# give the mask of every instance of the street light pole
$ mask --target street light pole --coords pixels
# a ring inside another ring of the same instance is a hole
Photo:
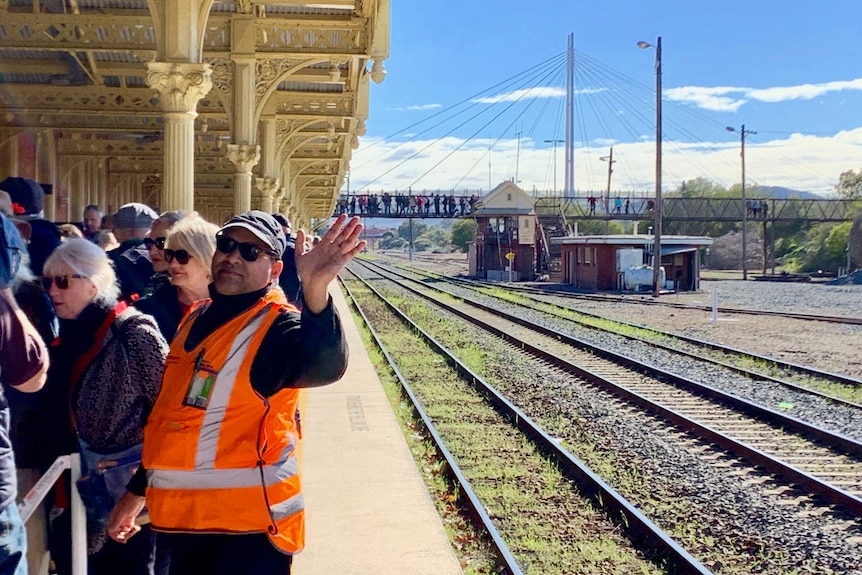
[[[558,143],[565,143],[565,140],[557,139],[545,139],[544,143],[553,143],[553,169],[554,175],[553,179],[554,191],[554,195],[556,195],[557,189],[557,161],[556,163],[557,151],[556,153]]]
[[[739,130],[729,126],[725,129],[730,132],[739,132],[740,136],[741,177],[742,221],[742,258],[743,280],[747,280],[748,271],[747,252],[747,225],[748,207],[746,203],[745,180],[745,137],[750,134],[757,134],[757,131],[746,130],[744,123]]]
[[[642,41],[638,42],[637,46],[641,48],[655,47],[656,99],[656,151],[655,188],[654,229],[655,237],[653,251],[653,297],[659,297],[661,288],[660,281],[662,221],[663,217],[662,194],[661,182],[662,178],[662,76],[661,66],[662,40],[659,36],[655,45]]]

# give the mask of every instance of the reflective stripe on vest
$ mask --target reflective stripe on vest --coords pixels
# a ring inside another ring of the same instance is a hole
[[[215,465],[216,451],[221,429],[220,423],[226,411],[228,402],[233,393],[237,375],[248,352],[249,345],[252,337],[262,325],[267,310],[265,306],[242,330],[234,339],[226,360],[218,374],[202,424],[195,464],[195,469],[213,469]]]

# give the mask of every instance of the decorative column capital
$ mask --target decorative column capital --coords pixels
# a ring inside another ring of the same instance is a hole
[[[209,64],[183,64],[160,62],[149,62],[147,66],[146,84],[159,93],[162,105],[162,109],[166,112],[190,113],[195,111],[198,103],[213,88],[211,79],[212,69]]]
[[[267,198],[275,199],[280,184],[279,179],[275,178],[264,177],[262,178],[256,178],[255,183],[256,189],[261,193],[262,197]]]
[[[255,145],[228,144],[226,147],[226,156],[228,160],[232,162],[237,169],[237,173],[251,173],[252,168],[257,165],[260,159],[260,145]]]

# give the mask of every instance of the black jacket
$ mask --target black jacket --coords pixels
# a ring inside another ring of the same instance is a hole
[[[117,277],[120,284],[122,299],[128,302],[134,301],[135,297],[143,294],[149,283],[150,279],[154,272],[149,254],[141,239],[132,239],[124,242],[117,248],[108,252],[108,256],[114,264]]]
[[[152,316],[156,321],[160,331],[165,339],[169,343],[173,340],[180,321],[185,313],[179,302],[177,288],[169,283],[164,283],[149,295],[134,302],[133,306],[142,312]]]

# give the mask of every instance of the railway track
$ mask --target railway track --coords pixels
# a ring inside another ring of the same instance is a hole
[[[534,325],[513,314],[465,299],[444,301],[433,289],[423,286],[419,289],[399,278],[391,279],[401,287],[440,306],[491,333],[535,354],[539,357],[626,397],[645,408],[662,414],[675,422],[693,429],[697,426],[700,433],[784,477],[803,484],[816,493],[862,517],[862,443],[685,378],[635,361],[613,350],[602,348],[552,329]],[[797,465],[784,465],[790,461]],[[804,440],[796,434],[809,438]]]
[[[543,296],[550,296],[578,301],[589,301],[649,306],[658,306],[688,310],[713,311],[712,306],[689,303],[674,302],[667,299],[655,299],[648,295],[589,293],[572,292],[560,290],[556,284],[547,284],[547,288],[534,285],[506,284],[505,289],[519,293]],[[862,317],[847,315],[829,315],[736,307],[718,306],[716,311],[724,315],[729,314],[798,319],[808,321],[854,325],[862,325]],[[450,279],[466,285],[500,288],[500,283],[459,277]],[[431,274],[412,265],[398,261],[398,265],[411,271],[444,277],[440,274]],[[422,255],[414,255],[415,258],[422,259]]]
[[[616,517],[609,518],[607,526],[600,525],[606,520],[588,519],[587,524],[596,529],[595,537],[605,537],[602,530],[625,530],[633,540],[647,550],[655,562],[665,565],[670,573],[707,575],[711,572],[609,485],[560,446],[559,442],[548,434],[525,414],[423,329],[400,311],[372,287],[365,283],[369,292],[373,293],[391,309],[411,332],[421,334],[423,340],[479,394],[520,433],[529,439],[542,454],[553,459],[566,474],[577,482],[577,492],[567,496],[597,502]],[[489,511],[471,483],[470,475],[479,482],[490,480],[481,474],[464,472],[457,461],[471,459],[462,449],[455,454],[446,446],[445,432],[438,431],[436,421],[444,417],[429,415],[423,406],[423,400],[433,402],[435,398],[415,392],[399,367],[399,361],[391,355],[355,293],[343,282],[348,295],[371,331],[375,343],[383,353],[435,445],[440,458],[445,461],[450,476],[468,513],[489,542],[499,562],[497,572],[518,575],[527,572],[520,563],[529,563],[534,572],[545,572],[539,559],[523,552],[520,562],[496,526],[498,522],[512,522],[512,517],[502,519],[500,512]],[[515,452],[515,460],[508,461],[511,450],[504,448],[485,450],[481,457],[485,465],[492,459],[492,467],[525,468],[521,452]],[[546,481],[546,470],[541,469],[535,474],[528,472],[516,481],[531,483]],[[483,431],[502,432],[484,415]],[[490,439],[473,435],[471,445],[493,443]],[[639,571],[646,569],[638,560],[629,558]],[[557,530],[555,525],[547,525],[548,530]],[[654,568],[645,572],[666,572]]]
[[[839,404],[861,407],[857,402],[850,399],[859,396],[858,390],[862,390],[862,380],[845,375],[819,369],[681,334],[663,331],[655,328],[609,318],[558,304],[551,300],[556,294],[547,297],[524,294],[523,290],[502,288],[498,285],[490,286],[486,283],[441,276],[418,270],[382,266],[381,269],[408,279],[430,282],[440,290],[445,285],[464,287],[476,293],[500,299],[505,303],[539,311],[598,330],[609,331],[628,339],[642,341],[650,345],[699,360],[708,360],[721,367],[735,371],[751,379],[776,383],[801,392],[819,396]],[[376,267],[379,263],[360,260],[361,265]],[[607,326],[620,326],[625,329],[612,329]],[[509,292],[519,294],[511,297],[506,296]]]
[[[515,348],[528,351],[543,362],[564,370],[622,402],[618,410],[645,410],[665,420],[667,425],[682,428],[700,438],[698,449],[707,449],[715,459],[733,458],[733,473],[756,477],[766,469],[776,477],[784,478],[778,490],[815,497],[810,504],[825,509],[819,513],[833,514],[830,504],[843,508],[851,530],[858,527],[856,520],[862,510],[862,464],[859,459],[862,448],[858,443],[774,412],[750,405],[709,388],[670,374],[657,372],[613,355],[607,350],[592,349],[559,333],[540,334],[512,318],[502,318],[468,303],[430,292],[430,288],[411,285],[404,278],[386,277],[386,271],[379,270],[356,273],[370,275],[380,281],[408,291],[417,300],[422,298],[455,314],[510,342]],[[726,456],[713,451],[717,446],[729,450],[734,456]],[[740,463],[737,458],[743,458],[747,463]],[[796,430],[792,434],[782,428]]]

